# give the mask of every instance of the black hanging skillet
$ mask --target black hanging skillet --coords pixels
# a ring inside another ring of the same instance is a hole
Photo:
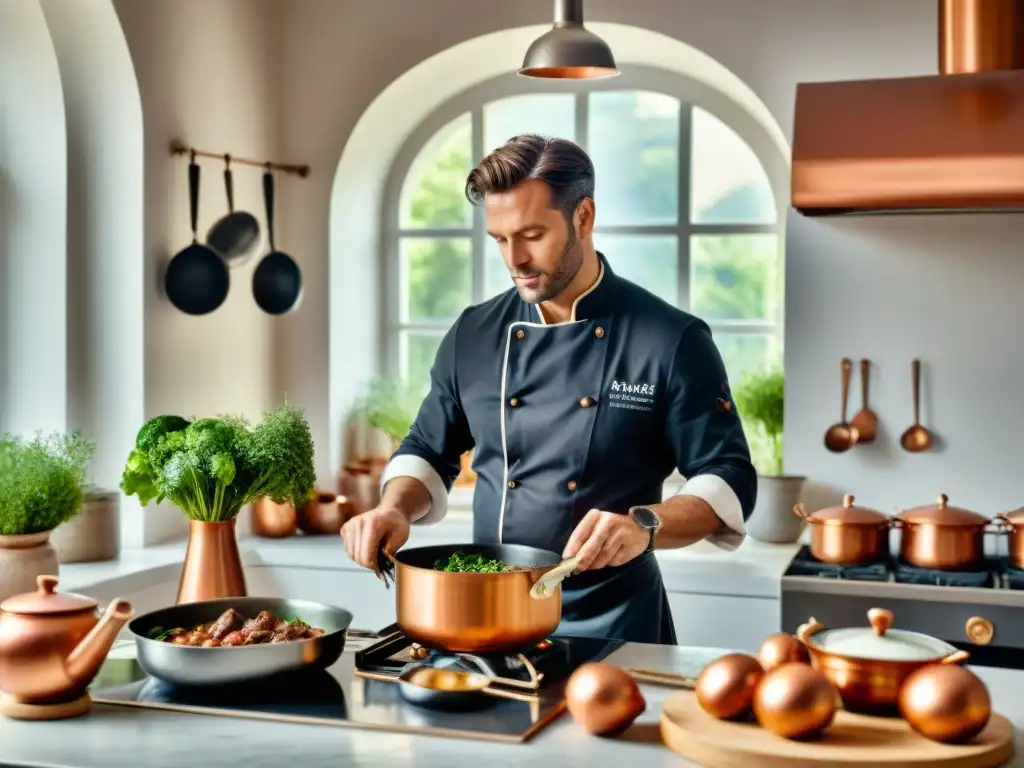
[[[214,311],[224,302],[229,292],[230,280],[227,266],[216,252],[198,241],[197,230],[200,172],[194,152],[190,156],[189,173],[190,212],[193,242],[175,255],[167,267],[164,277],[165,291],[172,304],[181,311],[191,315],[203,315]]]
[[[220,255],[229,268],[237,268],[248,262],[255,252],[260,240],[260,226],[255,216],[247,212],[234,210],[234,199],[233,176],[230,164],[231,158],[227,153],[224,157],[225,169],[223,173],[229,213],[222,217],[208,230],[206,244]]]
[[[267,228],[270,251],[260,262],[253,274],[252,288],[255,301],[262,310],[271,315],[282,315],[296,308],[301,298],[302,284],[301,273],[295,261],[287,254],[276,249],[274,235],[274,214],[275,190],[273,174],[268,166],[263,176],[263,189],[267,220]]]

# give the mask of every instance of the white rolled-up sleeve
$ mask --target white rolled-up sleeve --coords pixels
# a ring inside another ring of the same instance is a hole
[[[439,522],[446,516],[448,505],[448,489],[442,477],[427,460],[412,454],[398,454],[393,457],[386,467],[381,480],[381,490],[391,480],[397,477],[411,477],[420,481],[427,489],[431,498],[431,505],[427,514],[417,520],[416,524],[427,524]]]
[[[746,530],[742,507],[739,498],[728,483],[717,475],[707,474],[694,477],[687,481],[677,495],[682,496],[693,496],[701,499],[709,505],[726,528],[709,536],[707,540],[723,550],[732,551],[738,548],[746,538]]]

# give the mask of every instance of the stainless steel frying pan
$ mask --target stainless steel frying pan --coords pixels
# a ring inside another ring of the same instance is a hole
[[[302,670],[325,669],[335,663],[342,654],[353,615],[347,610],[309,601],[256,597],[211,600],[177,605],[137,617],[128,626],[136,642],[138,662],[146,673],[167,683],[184,686],[212,686],[237,684]],[[232,608],[247,618],[255,617],[262,609],[288,620],[298,618],[325,631],[322,637],[287,642],[246,646],[205,648],[176,645],[152,638],[159,632],[179,627],[188,628],[215,620],[225,611]]]

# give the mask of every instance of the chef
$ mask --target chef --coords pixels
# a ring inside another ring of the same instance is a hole
[[[594,166],[583,149],[571,142],[528,134],[517,136],[484,158],[468,177],[465,195],[484,210],[488,234],[496,242],[516,289],[463,311],[441,342],[430,376],[430,388],[409,432],[385,468],[380,506],[348,521],[341,532],[348,555],[358,564],[375,570],[378,547],[391,554],[406,543],[411,525],[441,521],[463,452],[475,449],[474,542],[521,544],[579,557],[577,572],[563,583],[563,615],[557,634],[675,645],[673,621],[654,550],[680,548],[707,539],[728,550],[739,545],[756,498],[756,475],[720,355],[707,324],[616,274],[592,242],[596,214]],[[678,495],[663,501],[663,483],[676,467],[687,480]]]

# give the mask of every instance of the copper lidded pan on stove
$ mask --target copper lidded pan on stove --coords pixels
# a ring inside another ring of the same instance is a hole
[[[900,554],[902,559],[909,564],[917,567],[946,570],[973,570],[983,567],[985,558],[984,537],[986,532],[999,532],[1003,529],[998,520],[994,522],[977,512],[949,505],[947,494],[939,494],[936,504],[908,509],[896,515],[894,522],[901,530]],[[995,524],[995,530],[989,530]]]
[[[1010,565],[1016,569],[1024,569],[1024,507],[1010,512],[997,515],[993,518],[993,522],[999,523],[1007,531],[1007,546]]]
[[[810,514],[805,513],[802,503],[793,508],[794,513],[808,523],[811,534],[810,548],[812,556],[822,562],[840,565],[852,565],[876,562],[887,559],[889,555],[889,532],[893,522],[884,514],[867,507],[855,506],[853,494],[844,494],[842,505],[823,509]]]

